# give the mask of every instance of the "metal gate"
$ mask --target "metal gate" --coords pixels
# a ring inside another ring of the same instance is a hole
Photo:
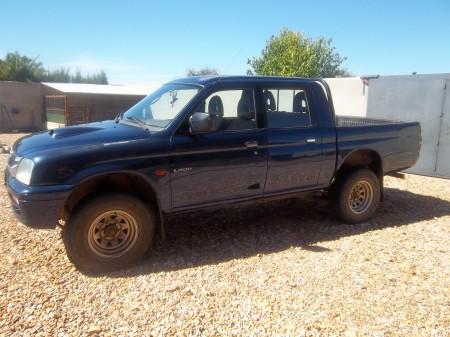
[[[450,80],[446,80],[444,90],[445,88],[441,117],[441,123],[439,132],[438,151],[437,153],[436,168],[435,170],[438,176],[450,177]]]
[[[64,125],[67,123],[67,96],[61,95],[46,95],[45,98],[45,109],[47,123],[48,122]]]
[[[405,121],[419,121],[421,125],[422,144],[419,158],[416,164],[405,172],[417,174],[450,178],[450,80],[448,74],[429,75],[385,76],[376,79],[370,80],[367,111],[367,118],[381,118]]]
[[[60,126],[64,126],[80,124],[86,123],[90,121],[90,108],[87,106],[69,106],[68,97],[64,95],[46,95],[45,98],[45,108],[46,118],[47,122],[54,123]]]
[[[69,109],[67,116],[68,116],[67,125],[72,125],[88,123],[90,119],[90,108],[86,106],[70,106]]]

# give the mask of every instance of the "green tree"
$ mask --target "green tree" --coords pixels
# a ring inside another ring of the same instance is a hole
[[[75,74],[76,75],[71,75],[70,78],[69,82],[76,83],[81,83],[100,84],[108,84],[108,80],[106,74],[103,70],[97,73],[92,74],[84,75],[78,70]]]
[[[106,84],[108,84],[108,81],[106,73],[102,70],[100,72],[92,74],[86,76],[83,83]]]
[[[45,82],[64,83],[72,82],[71,81],[72,77],[68,68],[67,68],[62,67],[57,69],[49,71],[48,71],[44,79]]]
[[[217,70],[217,69],[210,67],[203,67],[205,68],[198,69],[194,69],[192,68],[188,69],[187,74],[187,76],[196,76],[213,75],[217,75],[219,74]]]
[[[17,52],[8,52],[4,60],[0,60],[0,80],[9,81],[23,81],[21,82],[30,81],[35,82],[39,81],[44,77],[45,73],[45,69],[42,64],[43,63],[37,61],[37,57],[33,59],[26,56],[22,56]]]
[[[92,74],[84,75],[79,71],[78,71],[73,75],[68,68],[61,67],[61,68],[50,71],[48,71],[44,78],[45,83],[46,82],[73,83],[79,83],[102,84],[108,84],[108,81],[106,73],[103,70],[97,73]]]
[[[276,36],[271,36],[262,52],[260,57],[249,59],[248,63],[252,68],[248,70],[248,74],[269,75],[306,77],[338,77],[349,76],[349,74],[345,69],[341,68],[341,64],[347,59],[339,55],[331,44],[333,40],[320,37],[315,40],[304,37],[302,33],[293,31],[285,28]]]
[[[46,70],[42,64],[43,63],[37,61],[37,57],[33,59],[26,56],[22,56],[17,52],[8,52],[4,60],[0,59],[0,80],[6,81],[35,82],[85,83],[98,84],[108,84],[107,74],[103,70],[93,74],[83,75],[79,70],[73,75],[69,68],[62,67],[54,70]]]

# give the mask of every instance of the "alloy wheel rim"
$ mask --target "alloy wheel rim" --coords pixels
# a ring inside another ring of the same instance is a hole
[[[135,218],[128,213],[120,210],[112,210],[103,213],[94,219],[89,227],[88,236],[88,243],[91,250],[98,256],[106,258],[112,258],[119,257],[127,253],[134,245],[137,239],[139,230]]]
[[[373,189],[371,185],[368,181],[358,181],[353,187],[350,193],[348,200],[350,208],[354,214],[361,214],[367,211],[371,206],[373,201],[374,195]]]

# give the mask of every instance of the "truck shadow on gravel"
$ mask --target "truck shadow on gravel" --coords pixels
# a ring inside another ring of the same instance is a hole
[[[371,221],[357,225],[346,225],[339,222],[330,209],[326,200],[308,200],[291,199],[211,211],[201,211],[189,214],[179,215],[169,219],[166,240],[157,239],[148,257],[140,266],[112,274],[111,277],[131,277],[144,274],[175,270],[210,264],[215,264],[231,260],[282,251],[292,247],[300,247],[311,252],[324,253],[331,251],[318,243],[391,227],[406,225],[443,216],[450,214],[450,202],[438,198],[416,194],[408,191],[385,188],[385,198],[376,215]]]

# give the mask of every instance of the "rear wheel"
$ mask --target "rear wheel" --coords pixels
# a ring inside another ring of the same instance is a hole
[[[141,260],[150,246],[154,235],[155,219],[153,212],[146,207],[139,199],[123,194],[113,194],[98,197],[90,200],[77,209],[63,230],[63,238],[69,258],[74,265],[81,271],[89,273],[98,273],[121,269],[131,266]]]
[[[336,190],[334,194],[334,202],[339,218],[346,223],[359,223],[367,220],[371,218],[379,205],[381,188],[378,177],[370,170],[366,169],[360,169],[345,176],[337,184]]]

